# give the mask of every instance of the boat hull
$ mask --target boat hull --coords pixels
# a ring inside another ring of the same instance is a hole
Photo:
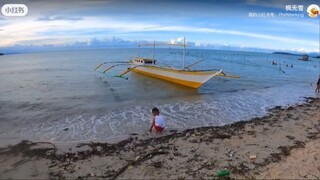
[[[152,77],[170,82],[181,85],[193,88],[198,88],[207,81],[213,77],[216,76],[222,72],[220,71],[216,72],[212,71],[203,71],[205,72],[199,71],[189,71],[177,70],[165,68],[154,66],[140,66],[142,67],[137,67],[132,70],[134,72],[147,76]]]

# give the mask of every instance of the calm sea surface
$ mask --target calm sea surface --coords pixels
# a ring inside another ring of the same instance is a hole
[[[297,56],[241,52],[206,50],[187,50],[186,65],[206,57],[206,61],[196,65],[194,69],[222,68],[227,73],[239,75],[241,79],[213,78],[197,90],[187,88],[133,73],[127,74],[128,80],[112,77],[123,71],[126,67],[120,67],[110,71],[107,75],[94,71],[95,67],[102,62],[111,61],[125,61],[138,55],[136,49],[107,49],[103,50],[90,50],[20,54],[0,56],[0,133],[1,145],[27,139],[35,141],[51,141],[55,142],[101,140],[136,132],[142,133],[147,131],[149,124],[151,107],[157,106],[165,117],[167,127],[173,129],[181,129],[200,126],[215,125],[221,125],[265,114],[267,109],[277,105],[287,105],[302,102],[304,96],[316,96],[314,92],[314,86],[319,73],[319,59],[312,58],[309,62],[299,61]],[[162,64],[181,66],[181,50],[156,49],[156,59]],[[152,49],[141,49],[141,55],[152,58]],[[272,61],[278,62],[277,66],[272,65]]]

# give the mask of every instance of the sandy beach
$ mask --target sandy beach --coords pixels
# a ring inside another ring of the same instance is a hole
[[[203,127],[185,130],[181,132],[172,130],[160,135],[147,135],[131,134],[128,138],[116,143],[98,142],[59,145],[48,142],[31,142],[26,140],[14,145],[0,148],[0,179],[19,179],[70,178],[74,179],[78,178],[93,179],[103,178],[114,179],[167,179],[216,178],[219,171],[226,170],[231,174],[227,177],[236,178],[251,178],[264,179],[268,178],[291,179],[316,179],[320,177],[320,99],[312,98],[306,98],[305,103],[287,107],[274,107],[264,117],[247,120],[219,127]]]

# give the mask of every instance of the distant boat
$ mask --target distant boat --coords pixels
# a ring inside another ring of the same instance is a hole
[[[297,60],[308,61],[309,61],[309,56],[307,54],[303,54],[305,55],[301,55],[303,56]]]
[[[153,58],[146,58],[138,57],[131,61],[125,62],[106,62],[101,64],[97,66],[95,70],[97,70],[105,64],[110,63],[114,64],[105,69],[102,73],[105,73],[114,67],[119,66],[125,65],[129,66],[126,70],[116,77],[122,77],[126,74],[132,71],[133,72],[141,74],[147,76],[167,81],[177,84],[193,88],[198,88],[212,78],[216,76],[226,77],[231,78],[239,78],[239,76],[225,74],[222,69],[192,70],[191,71],[191,67],[205,60],[200,60],[193,63],[185,67],[185,52],[186,44],[184,39],[184,44],[155,44],[157,43],[149,44],[139,45],[139,57],[140,55],[140,46],[153,46]],[[155,45],[160,46],[166,45],[173,46],[183,46],[183,57],[182,59],[183,63],[183,67],[179,69],[169,66],[160,66],[156,65],[156,59],[154,59],[155,55]]]

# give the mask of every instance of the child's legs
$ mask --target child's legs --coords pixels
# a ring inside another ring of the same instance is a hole
[[[153,117],[151,115],[150,120],[150,127],[152,125],[153,121]]]
[[[153,126],[153,130],[158,133],[161,133],[164,129],[164,128],[157,126]]]

